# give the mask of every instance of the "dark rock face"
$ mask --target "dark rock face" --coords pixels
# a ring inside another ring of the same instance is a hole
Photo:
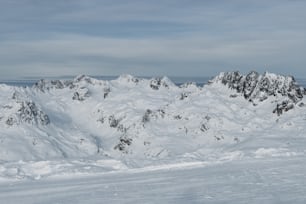
[[[47,89],[46,86],[46,81],[42,79],[40,80],[33,85],[33,88],[37,89],[43,92]]]
[[[63,89],[67,87],[71,89],[78,87],[78,84],[84,82],[88,84],[93,84],[93,79],[85,75],[80,75],[78,76],[72,80],[52,80],[50,81],[42,79],[37,82],[33,85],[33,88],[42,92],[44,92],[53,89]]]
[[[227,72],[229,73],[225,73],[224,76],[221,76],[221,81],[224,85],[228,85],[230,88],[235,89],[239,92],[241,92],[242,87],[242,83],[243,83],[241,80],[243,76],[238,72]]]
[[[144,115],[143,114],[142,122],[145,123],[149,122],[152,114],[153,114],[152,110],[148,109],[147,109]]]
[[[160,78],[156,78],[158,79],[152,79],[150,82],[150,87],[154,90],[158,90],[160,87],[162,83]]]
[[[16,119],[12,117],[10,117],[6,120],[6,124],[10,126],[12,126],[17,123]]]
[[[61,81],[59,80],[51,80],[51,82],[50,82],[53,87],[57,89],[61,89],[65,88],[66,85]]]
[[[251,102],[256,105],[260,102],[264,101],[272,96],[278,96],[284,99],[276,104],[278,105],[273,112],[281,115],[282,113],[294,108],[297,103],[302,100],[304,95],[306,95],[306,88],[300,87],[292,76],[283,76],[267,73],[261,75],[253,71],[245,76],[237,72],[230,72],[222,73],[209,82],[209,84],[221,82],[223,84],[243,95],[243,97]]]
[[[20,118],[20,120],[26,122],[26,123],[35,124],[47,125],[51,122],[50,121],[49,117],[45,113],[38,109],[34,102],[23,102],[21,103],[21,107],[18,111],[18,113],[17,113]]]
[[[38,90],[42,92],[45,92],[45,90],[56,89],[62,89],[68,86],[69,85],[68,81],[62,82],[64,81],[59,80],[55,80],[47,81],[43,79],[40,80],[33,85],[33,88]]]
[[[107,97],[111,91],[109,87],[105,87],[103,90],[104,93],[103,94],[104,99],[107,98]]]
[[[78,83],[84,81],[88,83],[89,84],[93,84],[92,80],[93,79],[85,75],[80,75],[78,76],[73,79],[73,83]]]
[[[74,100],[83,101],[90,96],[89,90],[87,89],[88,88],[82,87],[75,92],[74,93],[72,99]]]
[[[109,123],[110,127],[115,128],[119,125],[120,121],[120,119],[116,119],[114,115],[113,115],[109,116],[108,120],[109,118]]]
[[[155,120],[159,118],[164,118],[166,113],[165,110],[161,109],[155,110],[153,111],[149,109],[147,109],[144,114],[142,118],[142,121],[144,124],[150,122],[152,119]]]
[[[122,152],[124,153],[128,153],[127,148],[129,146],[132,144],[132,139],[130,138],[128,138],[124,136],[120,137],[120,142],[114,147],[115,151],[117,149]]]
[[[243,88],[242,88],[244,96],[246,99],[250,97],[255,89],[257,85],[258,81],[259,75],[258,73],[253,71],[254,72],[251,72],[246,76],[244,81],[243,84]]]
[[[42,125],[44,126],[49,124],[50,122],[50,120],[47,114],[46,114],[41,110],[37,107],[35,103],[31,101],[21,101],[16,104],[20,106],[17,112],[13,114],[7,118],[6,123],[7,125],[12,126],[16,124],[25,123],[32,124],[36,124]]]
[[[175,85],[166,77],[162,77],[164,78],[154,78],[150,80],[150,87],[154,90],[158,90],[162,87],[166,88],[170,88],[168,87]]]
[[[279,116],[284,112],[286,112],[294,108],[294,103],[293,103],[289,101],[283,101],[282,103],[278,103],[276,108],[273,111],[273,113],[277,113],[278,117]]]
[[[180,98],[180,100],[184,100],[184,99],[188,98],[188,96],[192,93],[188,92],[185,92],[181,93],[179,100]]]

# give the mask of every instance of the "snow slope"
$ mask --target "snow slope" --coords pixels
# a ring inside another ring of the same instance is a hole
[[[192,83],[187,83],[178,87],[167,78],[140,79],[126,74],[114,80],[108,81],[99,80],[82,75],[72,80],[40,80],[32,87],[17,87],[0,84],[0,175],[2,179],[36,179],[58,175],[85,174],[151,167],[159,168],[201,162],[212,164],[248,159],[285,158],[304,158],[305,154],[306,112],[305,89],[297,84],[293,78],[268,73],[260,74],[252,72],[244,76],[237,72],[221,73],[204,86],[199,87]]]
[[[32,204],[50,204],[59,203],[63,204],[78,203],[88,203],[92,204],[97,203],[146,203],[150,204],[159,203],[214,203],[247,204],[270,203],[285,204],[289,203],[302,204],[306,202],[306,198],[305,194],[306,190],[306,176],[305,171],[306,167],[305,158],[301,157],[292,157],[287,159],[281,158],[253,159],[246,159],[212,165],[200,164],[187,167],[179,167],[175,168],[154,170],[148,169],[119,171],[107,173],[67,177],[58,177],[51,179],[49,178],[36,181],[29,180],[6,183],[0,183],[0,201],[7,204],[15,203]]]

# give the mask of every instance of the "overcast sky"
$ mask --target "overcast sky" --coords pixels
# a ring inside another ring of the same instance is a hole
[[[306,1],[302,0],[108,0],[0,0],[0,64],[1,78],[7,78],[37,76],[53,76],[87,74],[92,75],[117,75],[125,73],[141,76],[157,75],[180,76],[211,76],[223,71],[238,70],[244,73],[253,70],[261,72],[266,71],[294,75],[298,77],[306,77]]]

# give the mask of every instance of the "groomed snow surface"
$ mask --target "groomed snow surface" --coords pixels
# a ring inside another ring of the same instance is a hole
[[[305,173],[305,159],[301,157],[299,158],[270,158],[259,160],[255,159],[234,161],[227,163],[213,165],[197,164],[182,167],[172,168],[161,168],[157,170],[145,169],[130,170],[84,175],[73,175],[37,180],[39,181],[27,180],[6,182],[0,184],[0,198],[3,203],[85,203],[231,203],[235,204],[244,203],[305,203],[306,182]]]
[[[199,87],[192,83],[187,83],[178,87],[167,78],[143,79],[127,75],[108,81],[99,80],[85,76],[79,76],[72,80],[41,80],[32,87],[17,87],[0,84],[0,203],[188,203],[306,203],[306,159],[306,110],[305,89],[299,86],[292,77],[286,77],[268,73],[262,75],[252,72],[245,76],[235,72],[220,74],[203,87]]]

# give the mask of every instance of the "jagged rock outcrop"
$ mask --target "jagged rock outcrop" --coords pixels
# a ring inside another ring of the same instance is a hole
[[[113,148],[116,150],[118,150],[124,153],[128,153],[127,147],[131,145],[133,140],[130,138],[125,137],[127,136],[122,136],[122,138],[121,136],[119,140],[120,142]]]
[[[162,77],[164,78],[154,78],[150,80],[150,87],[154,90],[158,90],[162,87],[165,88],[169,88],[171,86],[175,86],[172,81],[168,78],[166,77]]]
[[[83,101],[90,96],[90,94],[88,88],[84,87],[79,88],[77,91],[74,92],[72,99],[74,100]]]
[[[272,112],[280,115],[284,112],[294,108],[295,105],[302,100],[304,95],[306,95],[306,89],[298,85],[293,76],[284,76],[272,74],[267,72],[262,75],[258,74],[257,72],[253,71],[246,75],[243,75],[236,71],[237,72],[230,72],[222,73],[209,82],[209,84],[216,83],[221,83],[226,86],[237,91],[238,93],[242,94],[244,98],[256,105],[260,102],[264,101],[270,97],[273,96],[278,98],[277,106]]]
[[[71,80],[48,80],[42,79],[37,82],[33,85],[33,89],[36,90],[40,90],[38,91],[44,92],[48,90],[55,89],[62,89],[66,88],[73,89],[80,89],[84,88],[84,85],[92,85],[96,83],[97,83],[98,80],[97,80],[85,75],[80,75]]]
[[[93,84],[93,78],[90,77],[85,75],[79,75],[73,79],[73,83],[78,83],[84,81],[87,83],[92,84]]]
[[[5,122],[6,124],[10,126],[17,125],[22,123],[26,123],[36,125],[40,125],[44,126],[49,124],[50,122],[49,116],[46,114],[39,108],[36,105],[33,101],[19,101],[14,104],[17,107],[10,106],[6,106],[10,108],[9,109],[13,110],[17,109],[17,111],[9,115]]]
[[[41,79],[33,85],[33,89],[40,90],[38,91],[45,92],[46,90],[55,89],[62,89],[66,87],[70,87],[72,84],[73,83],[69,80],[64,80],[66,81],[60,80],[53,80],[49,81],[42,79]]]
[[[166,113],[165,112],[163,109],[160,109],[152,111],[153,110],[147,109],[144,114],[142,118],[142,121],[144,124],[151,121],[151,119],[155,120],[159,118],[164,118]]]
[[[26,122],[32,124],[37,124],[46,125],[50,123],[50,120],[48,116],[43,111],[38,108],[34,102],[30,101],[24,101],[19,105],[21,106],[17,113],[20,119],[20,121]]]
[[[115,128],[119,125],[120,121],[120,119],[116,119],[114,115],[110,115],[112,116],[109,116],[108,120],[109,118],[109,125],[111,128]]]

